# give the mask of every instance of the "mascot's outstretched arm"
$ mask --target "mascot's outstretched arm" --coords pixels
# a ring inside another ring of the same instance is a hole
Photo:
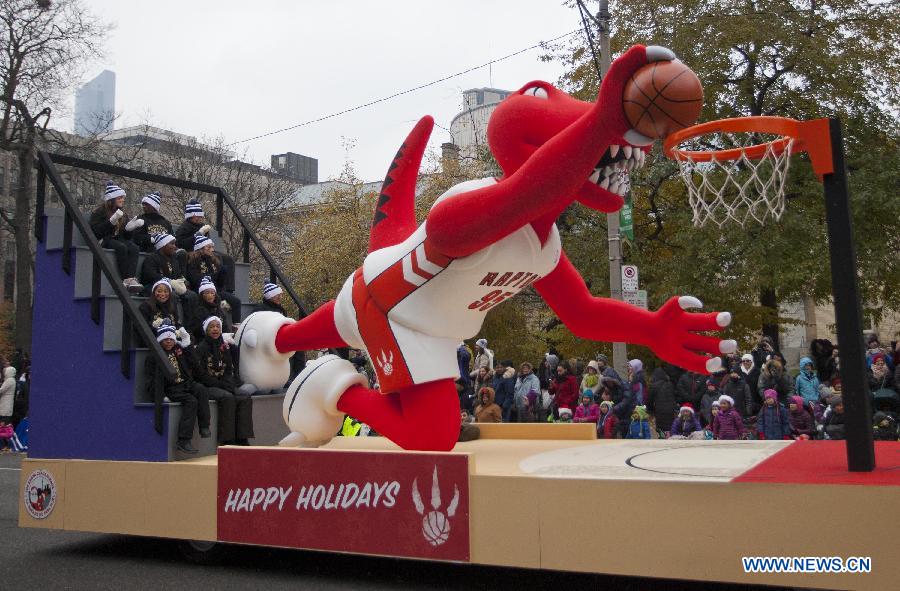
[[[713,313],[688,313],[687,310],[701,308],[703,303],[691,296],[672,297],[657,312],[651,312],[620,301],[592,296],[576,268],[563,253],[557,266],[549,275],[534,283],[534,287],[561,320],[578,337],[595,340],[626,342],[643,345],[652,349],[660,358],[697,373],[715,372],[722,367],[719,354],[736,351],[737,343],[733,340],[721,340],[715,337],[697,334],[698,331],[717,331],[731,324],[731,314],[727,312]],[[699,352],[712,353],[714,357],[707,357]]]

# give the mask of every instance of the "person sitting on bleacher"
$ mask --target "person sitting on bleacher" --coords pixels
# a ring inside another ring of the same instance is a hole
[[[142,198],[142,205],[143,213],[136,218],[144,221],[143,225],[134,231],[132,235],[132,239],[138,246],[142,252],[149,253],[155,252],[152,240],[154,235],[163,234],[172,234],[172,226],[170,222],[159,213],[161,202],[161,195],[157,192],[152,192]]]
[[[222,320],[216,316],[211,316],[202,323],[204,335],[196,346],[194,355],[197,365],[196,377],[207,389],[209,398],[218,402],[218,441],[220,445],[249,445],[248,439],[253,438],[252,400],[250,395],[256,389],[249,385],[241,385],[235,371],[235,360],[233,356],[233,348],[222,339]]]
[[[184,213],[185,220],[177,229],[175,235],[179,249],[189,252],[193,251],[196,235],[210,236],[212,227],[205,222],[205,216],[200,202],[194,199],[185,204]],[[220,289],[230,293],[234,292],[235,270],[235,263],[233,258],[220,250],[218,254],[221,261],[223,279],[214,278]]]
[[[186,306],[196,301],[196,295],[188,290],[184,270],[180,261],[176,255],[176,249],[175,238],[169,234],[158,234],[153,237],[155,252],[146,257],[142,265],[140,273],[143,283],[148,286],[147,295],[149,296],[150,287],[163,278],[167,278],[176,294],[183,299]]]
[[[186,319],[189,324],[189,329],[198,341],[202,339],[205,333],[203,324],[209,317],[216,316],[223,320],[223,333],[233,333],[232,323],[217,292],[216,286],[209,277],[202,277],[199,288],[199,297],[191,309],[190,315],[186,314]]]
[[[213,281],[220,296],[225,302],[222,307],[231,313],[232,323],[240,323],[241,300],[226,290],[226,280],[227,272],[223,266],[221,258],[215,253],[213,241],[207,236],[202,234],[197,234],[194,238],[194,244],[192,250],[188,256],[187,269],[188,284],[191,289],[198,290],[203,277],[207,276]]]
[[[264,284],[262,292],[262,302],[259,308],[264,311],[274,311],[287,317],[288,315],[285,309],[281,304],[283,290],[275,283],[268,282]]]
[[[170,378],[162,367],[157,367],[156,356],[151,354],[146,357],[145,372],[149,393],[157,405],[161,405],[164,398],[181,404],[182,411],[178,427],[176,449],[187,454],[196,454],[197,450],[191,446],[191,442],[195,421],[198,425],[201,438],[210,438],[210,412],[207,388],[195,380],[192,367],[195,363],[191,361],[189,352],[184,349],[190,345],[190,337],[183,328],[176,330],[174,326],[165,323],[156,330],[157,338],[175,372],[175,378]]]
[[[125,191],[111,182],[107,182],[104,195],[104,203],[99,206],[92,212],[89,222],[94,235],[102,247],[114,250],[118,270],[123,280],[123,284],[130,292],[139,293],[143,290],[143,286],[136,280],[139,247],[131,240],[131,232],[144,225],[144,221],[136,218],[130,220],[123,209],[126,195]]]
[[[155,329],[164,324],[172,324],[177,328],[183,326],[174,295],[172,286],[168,278],[163,277],[153,284],[150,297],[139,306],[139,310],[147,322]]]
[[[205,223],[205,218],[201,203],[193,198],[184,206],[184,222],[176,229],[175,236],[177,241],[178,247],[189,252],[193,250],[195,235],[199,234],[207,237],[212,229],[210,225]]]

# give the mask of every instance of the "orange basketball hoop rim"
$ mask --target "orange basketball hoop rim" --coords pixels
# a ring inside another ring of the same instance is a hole
[[[825,175],[833,173],[832,150],[829,129],[829,119],[825,118],[806,121],[800,121],[788,118],[769,116],[752,116],[717,120],[682,129],[669,135],[664,142],[664,154],[669,158],[675,160],[688,160],[699,162],[739,160],[742,156],[751,159],[761,159],[768,153],[780,154],[790,144],[792,152],[806,152],[809,156],[814,170],[820,181]],[[744,147],[720,150],[698,151],[678,149],[678,146],[688,140],[712,133],[754,133],[754,132],[783,136],[779,139]]]

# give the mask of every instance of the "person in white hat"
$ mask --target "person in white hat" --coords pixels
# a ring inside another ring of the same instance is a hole
[[[210,399],[218,403],[218,417],[217,430],[219,445],[249,445],[248,440],[254,437],[252,412],[253,403],[250,395],[256,388],[243,389],[234,366],[233,352],[229,343],[223,338],[222,319],[216,316],[210,316],[202,322],[203,337],[197,343],[194,353],[197,363],[197,379],[207,388]]]
[[[194,290],[199,290],[200,284],[204,277],[208,277],[215,285],[224,310],[230,314],[232,323],[239,323],[241,319],[241,302],[239,298],[226,290],[228,276],[228,272],[221,257],[216,253],[213,240],[204,234],[199,233],[194,236],[194,246],[187,256],[187,268],[186,275],[189,287]]]
[[[126,192],[120,187],[108,180],[105,187],[103,201],[92,213],[89,221],[93,234],[102,247],[114,250],[117,269],[123,279],[123,284],[131,293],[140,293],[144,288],[135,277],[137,268],[139,248],[133,241],[131,233],[144,225],[144,221],[136,218],[129,221],[124,209]]]
[[[473,369],[470,373],[470,377],[474,380],[478,375],[479,369],[482,367],[488,368],[489,373],[493,374],[494,364],[494,354],[492,350],[488,349],[488,343],[486,339],[481,338],[476,341],[475,346],[476,354],[473,365]]]
[[[212,436],[209,428],[211,416],[207,388],[195,380],[193,365],[184,349],[190,345],[190,336],[182,329],[177,329],[171,324],[162,324],[156,330],[157,339],[165,354],[168,362],[175,371],[175,376],[171,377],[157,365],[156,355],[147,355],[145,363],[145,375],[147,379],[148,389],[153,397],[156,411],[155,422],[156,431],[162,434],[162,405],[164,398],[181,404],[181,414],[177,430],[176,452],[193,455],[198,452],[191,444],[195,422],[203,439]]]
[[[152,242],[153,235],[164,234],[173,234],[172,225],[160,212],[162,199],[159,191],[154,191],[144,196],[141,201],[141,204],[143,212],[136,218],[143,221],[143,225],[135,230],[132,235],[132,238],[139,247],[142,252],[149,253],[156,252]]]

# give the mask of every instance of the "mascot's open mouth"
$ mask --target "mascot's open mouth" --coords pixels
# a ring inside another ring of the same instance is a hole
[[[642,149],[627,145],[623,146],[615,145],[610,145],[601,158],[588,178],[588,181],[602,188],[623,197],[630,187],[629,171],[640,168],[645,164],[646,154]]]

